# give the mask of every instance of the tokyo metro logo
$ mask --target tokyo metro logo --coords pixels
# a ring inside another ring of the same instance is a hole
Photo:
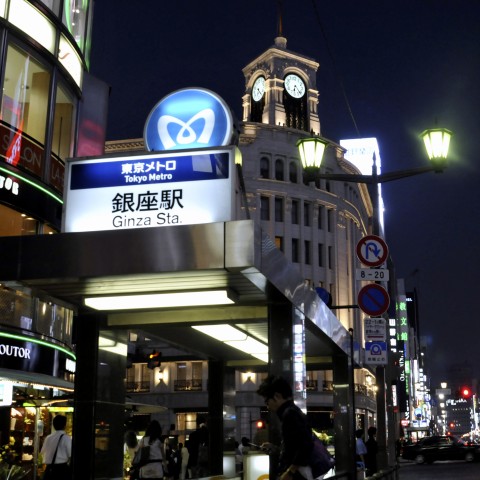
[[[157,151],[214,147],[228,145],[232,137],[233,129],[233,122],[230,110],[224,101],[214,93],[206,89],[190,88],[177,91],[163,98],[152,110],[145,125],[144,138],[146,148],[151,151]]]

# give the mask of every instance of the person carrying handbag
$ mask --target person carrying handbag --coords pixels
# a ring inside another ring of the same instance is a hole
[[[135,465],[137,454],[135,457],[132,466],[130,478],[133,480],[140,479],[160,480],[164,478],[163,460],[164,462],[163,447],[161,437],[162,430],[158,421],[152,420],[146,429],[145,436],[139,441],[137,453],[141,454],[144,449],[148,451],[148,458],[140,460],[139,464]]]
[[[41,450],[43,461],[46,465],[45,473],[42,480],[67,480],[71,478],[71,471],[69,463],[71,455],[72,440],[70,436],[66,434],[65,429],[67,418],[62,415],[57,415],[53,420],[53,426],[56,431],[46,437]]]

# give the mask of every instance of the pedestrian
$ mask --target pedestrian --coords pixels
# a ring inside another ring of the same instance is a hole
[[[365,457],[367,453],[367,449],[363,439],[363,430],[358,428],[355,432],[356,442],[356,458],[357,468],[364,469],[365,467]]]
[[[282,442],[278,468],[278,480],[284,480],[312,478],[311,470],[309,464],[313,448],[313,441],[312,432],[308,424],[306,416],[293,401],[293,392],[289,383],[282,377],[269,375],[262,383],[256,392],[262,396],[269,411],[277,415],[281,423]],[[269,451],[271,446],[268,442],[261,446]]]
[[[189,453],[188,449],[186,445],[180,442],[178,446],[179,448],[180,455],[181,461],[180,476],[180,480],[186,480],[187,476],[187,469],[189,457]]]
[[[377,472],[377,462],[378,444],[376,440],[376,435],[377,431],[376,427],[372,426],[367,429],[368,440],[365,443],[367,449],[367,453],[365,456],[365,464],[367,476],[371,476]]]
[[[189,467],[191,474],[191,478],[198,478],[208,476],[209,453],[208,451],[209,435],[207,427],[205,423],[202,420],[198,428],[189,435]]]
[[[144,465],[140,466],[138,470],[134,468],[134,478],[145,478],[157,480],[163,479],[164,473],[162,462],[163,462],[163,449],[161,436],[162,432],[162,429],[158,421],[152,420],[147,427],[144,437],[140,441],[138,445],[138,451],[145,447],[149,447],[149,456]]]
[[[71,478],[71,471],[69,463],[71,455],[72,439],[65,431],[67,420],[66,416],[60,415],[56,415],[53,420],[53,426],[55,431],[46,437],[41,449],[43,461],[46,465],[45,473],[43,478],[47,480],[66,480]]]

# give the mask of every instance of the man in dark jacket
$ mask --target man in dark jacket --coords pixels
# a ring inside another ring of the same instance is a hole
[[[281,422],[282,444],[279,466],[279,480],[283,480],[300,479],[305,478],[298,472],[304,467],[308,466],[311,457],[313,446],[312,433],[307,421],[306,415],[297,407],[293,401],[293,394],[291,386],[284,378],[280,377],[269,376],[260,386],[257,393],[264,398],[266,404],[270,412],[276,413]]]

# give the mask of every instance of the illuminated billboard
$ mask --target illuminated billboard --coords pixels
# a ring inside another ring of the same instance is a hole
[[[234,220],[235,164],[236,146],[215,149],[162,153],[152,153],[119,157],[105,157],[68,160],[67,173],[63,231],[68,232],[94,231],[196,224]]]
[[[340,140],[340,145],[346,150],[344,157],[357,168],[358,168],[363,175],[372,175],[373,161],[374,154],[377,172],[379,176],[381,172],[381,160],[378,143],[376,138],[361,138],[359,139],[348,139]],[[379,204],[379,220],[382,236],[384,231],[384,204],[382,196],[381,183],[378,186]]]

